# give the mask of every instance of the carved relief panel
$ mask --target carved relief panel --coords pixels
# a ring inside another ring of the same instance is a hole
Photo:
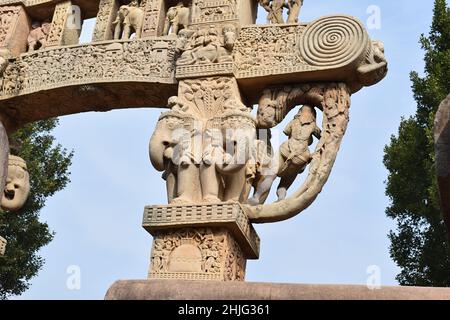
[[[97,15],[96,24],[94,30],[93,37],[92,41],[100,41],[109,40],[113,38],[113,27],[112,25],[116,15],[119,8],[118,0],[101,0],[99,6],[99,10]]]
[[[152,251],[149,278],[158,279],[210,280],[225,281],[244,281],[246,261],[241,249],[232,236],[226,229],[198,228],[187,228],[178,230],[162,231],[154,238]]]
[[[30,28],[30,22],[24,9],[22,6],[5,6],[0,8],[0,48],[6,48],[15,56],[26,51],[26,41]]]
[[[72,11],[72,2],[69,0],[58,3],[57,5],[56,5],[51,26],[50,31],[47,37],[46,46],[48,47],[74,44],[78,43],[78,37],[74,38],[73,33],[76,29],[72,29],[73,25],[68,28],[67,22],[70,15]]]
[[[192,4],[191,0],[147,0],[145,8],[145,14],[143,32],[143,36],[158,36],[172,34],[178,34],[179,31],[188,27],[191,23]]]

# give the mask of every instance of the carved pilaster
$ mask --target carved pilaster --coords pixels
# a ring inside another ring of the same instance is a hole
[[[57,5],[56,5],[52,21],[50,32],[47,37],[47,47],[75,44],[78,42],[78,39],[74,40],[73,37],[74,26],[70,26],[70,30],[67,25],[67,21],[72,12],[72,2],[69,0],[58,3]]]
[[[0,48],[4,48],[9,49],[12,55],[18,55],[21,53],[26,51],[27,37],[30,30],[30,23],[26,13],[23,7],[19,5],[15,6],[8,6],[0,7]]]
[[[237,6],[237,0],[195,0],[194,3],[193,16],[192,23],[195,24],[209,23],[227,22],[238,21]]]
[[[246,259],[257,259],[259,255],[259,238],[238,204],[212,204],[210,205],[175,206],[157,206],[147,207],[144,214],[144,226],[154,237],[149,274],[149,278],[159,279],[212,280],[221,281],[244,281],[246,263]]]
[[[99,10],[97,16],[96,24],[94,30],[93,37],[92,41],[101,41],[113,39],[113,27],[112,25],[116,16],[117,12],[119,8],[118,0],[101,0],[99,6]]]
[[[144,23],[143,28],[142,37],[154,36],[161,35],[163,30],[164,24],[165,14],[166,8],[164,0],[147,0],[145,6],[145,10]]]

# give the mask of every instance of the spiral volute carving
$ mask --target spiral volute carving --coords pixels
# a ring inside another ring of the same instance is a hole
[[[369,43],[369,37],[364,27],[360,21],[350,16],[328,16],[317,20],[308,25],[302,36],[300,43],[300,53],[308,64],[321,67],[337,67],[348,64],[365,56]]]

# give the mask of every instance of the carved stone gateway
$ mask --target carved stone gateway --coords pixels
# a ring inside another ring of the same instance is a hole
[[[0,28],[0,112],[0,119],[9,134],[25,123],[51,117],[88,111],[107,111],[113,109],[135,107],[167,107],[160,117],[150,141],[150,160],[166,182],[168,204],[152,205],[144,209],[143,227],[154,237],[149,270],[149,279],[166,279],[244,281],[246,260],[259,258],[260,240],[251,224],[280,221],[295,216],[310,206],[320,193],[330,174],[348,124],[351,95],[363,88],[378,83],[388,73],[383,43],[371,40],[363,24],[355,18],[345,15],[326,16],[305,24],[299,17],[303,0],[140,0],[73,0],[80,8],[83,18],[97,17],[92,44],[66,43],[67,17],[72,1],[32,0],[15,1],[15,6],[7,6],[10,0],[0,0],[0,12],[9,12]],[[278,151],[271,144],[272,131],[290,115],[290,121],[284,132],[287,137]],[[40,29],[38,44],[30,31],[32,18],[43,26],[46,19],[52,22],[47,34]],[[21,11],[24,15],[22,27],[28,31],[20,44],[11,46],[9,39],[16,38]],[[269,25],[255,25],[258,2],[268,13]],[[277,183],[278,202],[266,203],[272,186]],[[297,191],[290,188],[299,175],[306,176],[303,184]],[[288,14],[288,21],[284,24],[283,10]]]

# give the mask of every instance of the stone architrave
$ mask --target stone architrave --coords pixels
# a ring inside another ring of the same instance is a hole
[[[450,245],[450,94],[440,105],[435,118],[434,135],[435,140],[436,162],[437,175],[440,192],[442,214],[447,227],[447,231]]]
[[[109,40],[113,39],[113,23],[116,17],[119,7],[118,0],[100,0],[99,9],[97,16],[96,23],[94,28],[93,37],[92,41],[102,41]]]
[[[14,57],[22,53],[27,51],[27,39],[30,29],[30,21],[23,7],[19,5],[13,6],[4,6],[0,7],[0,48],[9,50],[9,51]]]
[[[72,1],[68,0],[56,4],[51,25],[50,31],[47,37],[46,47],[48,47],[77,44],[79,39],[73,35],[74,30],[71,26],[70,30],[67,23],[68,19],[72,12]]]

